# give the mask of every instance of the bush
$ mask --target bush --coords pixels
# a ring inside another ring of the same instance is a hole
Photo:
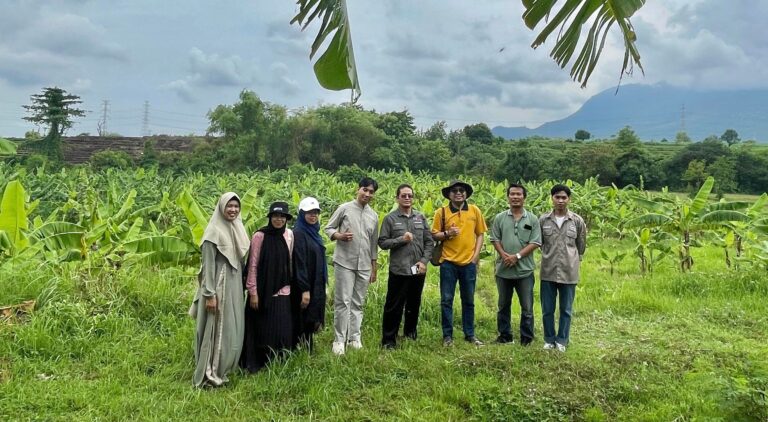
[[[39,167],[44,166],[48,163],[48,159],[45,155],[34,153],[36,154],[31,154],[24,159],[24,164],[28,171],[33,171]]]
[[[125,169],[132,168],[134,164],[132,157],[125,152],[121,151],[106,150],[108,151],[104,151],[98,152],[92,155],[90,159],[91,166],[95,169],[101,169],[112,168]]]

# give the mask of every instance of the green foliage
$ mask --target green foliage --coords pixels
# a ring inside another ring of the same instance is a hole
[[[576,131],[574,135],[574,139],[579,140],[587,140],[591,138],[591,134],[587,131],[582,129],[580,129]]]
[[[82,102],[77,95],[70,94],[58,87],[45,87],[40,94],[31,95],[31,104],[23,106],[30,115],[23,119],[48,128],[47,136],[33,145],[38,150],[54,160],[61,161],[62,157],[61,146],[61,136],[74,124],[74,118],[85,116],[85,111],[76,107]]]
[[[91,166],[96,170],[109,169],[107,168],[126,169],[132,168],[134,164],[132,157],[127,153],[123,151],[106,150],[95,153],[91,156],[90,161]]]
[[[16,144],[4,138],[0,138],[0,157],[4,156],[8,156],[15,155],[17,148]]]
[[[733,129],[728,129],[724,131],[724,133],[719,137],[722,141],[727,143],[729,147],[741,141],[740,140],[738,133]]]

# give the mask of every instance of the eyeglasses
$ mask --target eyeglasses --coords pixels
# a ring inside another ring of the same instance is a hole
[[[457,194],[461,193],[462,194],[466,192],[465,188],[457,187],[450,190],[451,193]]]
[[[414,195],[412,194],[401,194],[399,197],[403,199],[409,199],[414,197]]]
[[[287,219],[287,216],[282,214],[274,214],[270,217],[273,219]]]

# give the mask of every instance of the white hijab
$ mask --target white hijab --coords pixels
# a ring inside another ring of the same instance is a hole
[[[226,257],[230,264],[234,268],[240,268],[249,249],[250,242],[241,218],[239,214],[233,221],[228,221],[225,215],[226,205],[231,199],[236,199],[240,202],[239,196],[233,192],[227,192],[221,196],[209,222],[204,232],[201,243],[208,241],[216,245],[219,252]]]

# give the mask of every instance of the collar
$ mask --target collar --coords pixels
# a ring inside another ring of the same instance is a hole
[[[528,211],[523,206],[523,213],[521,217],[521,220],[528,217]],[[508,209],[507,211],[507,215],[510,216],[514,218],[514,214],[513,214],[511,209]]]
[[[449,202],[449,208],[452,213],[455,213],[461,211],[459,210],[463,210],[465,211],[469,209],[467,201],[464,201],[464,202],[461,209],[455,208],[451,202]]]
[[[413,217],[415,213],[414,212],[413,208],[410,209],[410,214],[407,214],[401,211],[402,210],[398,207],[397,211],[397,215],[409,218]]]
[[[565,216],[566,221],[567,220],[569,220],[573,219],[573,215],[574,215],[572,211],[568,210]],[[550,211],[547,215],[547,218],[549,218],[553,220],[558,217],[554,214],[554,211]]]

